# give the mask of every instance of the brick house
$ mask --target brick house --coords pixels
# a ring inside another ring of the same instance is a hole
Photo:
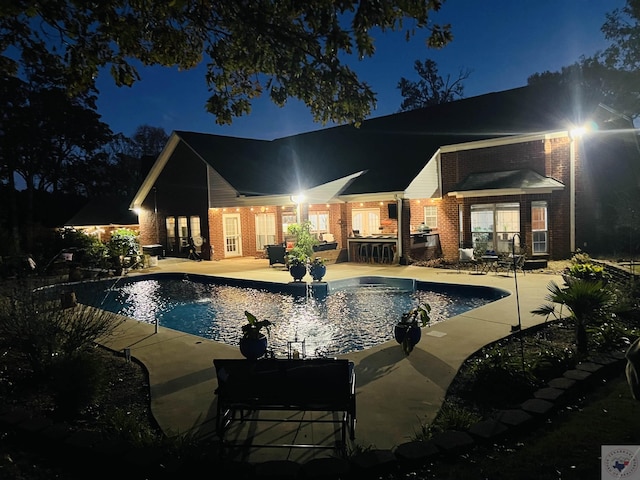
[[[607,213],[601,201],[613,190],[638,181],[638,155],[631,121],[601,105],[582,105],[577,116],[567,93],[529,86],[367,120],[359,127],[345,125],[268,141],[180,131],[173,132],[130,206],[138,212],[142,244],[161,244],[167,255],[184,256],[191,237],[205,259],[218,259],[261,254],[265,245],[284,242],[288,224],[308,219],[319,238],[330,233],[338,244],[341,260],[358,256],[358,246],[368,242],[390,243],[397,261],[407,263],[436,255],[455,262],[460,247],[471,246],[507,252],[514,241],[525,248],[528,257],[544,260],[566,258],[578,248],[587,248],[597,242]],[[583,135],[578,135],[587,121],[591,128]]]

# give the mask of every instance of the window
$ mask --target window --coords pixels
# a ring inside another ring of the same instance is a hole
[[[316,234],[325,233],[329,232],[328,226],[329,220],[329,211],[312,211],[314,212],[309,212],[308,217],[311,224],[311,232]]]
[[[512,249],[511,241],[516,233],[520,234],[520,209],[518,203],[510,203],[508,204],[497,204],[495,209],[496,243],[496,251],[501,252],[510,252]],[[516,239],[516,247],[519,242],[519,235]]]
[[[425,225],[432,229],[438,228],[438,210],[437,206],[424,206],[424,221]]]
[[[202,237],[201,231],[200,218],[199,216],[191,216],[190,219],[191,232],[191,236],[194,241]]]
[[[354,209],[352,212],[352,230],[358,230],[362,236],[378,234],[380,225],[380,213],[379,209]]]
[[[282,215],[282,227],[283,233],[286,237],[288,230],[288,226],[297,222],[297,218],[296,213],[292,212],[283,212]]]
[[[176,243],[175,234],[175,217],[167,217],[166,220],[167,244],[167,250],[172,251],[175,249],[175,241]]]
[[[276,244],[276,221],[274,213],[260,213],[255,215],[256,237],[256,250],[263,250],[266,245]]]
[[[547,202],[543,201],[536,202],[532,202],[532,254],[543,254],[548,253],[548,233],[547,210]]]
[[[178,246],[181,250],[188,247],[188,224],[186,215],[177,217],[178,223],[178,242],[179,242]]]
[[[493,239],[494,241],[494,218],[493,205],[471,205],[471,221],[472,243],[474,249],[483,250],[494,249]]]
[[[511,244],[515,233],[520,233],[520,212],[519,203],[507,203],[503,204],[471,205],[471,227],[473,244],[474,248],[495,250],[498,252],[509,252],[513,249]],[[516,245],[519,245],[519,237],[515,237]]]

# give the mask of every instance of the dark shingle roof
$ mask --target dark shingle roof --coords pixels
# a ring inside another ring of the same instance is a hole
[[[283,194],[316,186],[364,170],[368,172],[353,181],[344,193],[350,194],[403,191],[440,147],[473,141],[547,131],[567,130],[582,120],[583,112],[593,112],[598,105],[583,106],[581,113],[567,114],[575,111],[570,96],[547,88],[529,86],[460,100],[448,103],[366,120],[359,128],[349,125],[324,129],[269,141],[255,140],[187,132],[175,132],[243,195]]]
[[[508,189],[521,189],[525,190],[549,188],[562,188],[563,184],[554,179],[543,176],[529,169],[491,172],[472,173],[454,188],[456,192],[485,190]]]
[[[130,199],[118,197],[101,197],[92,200],[88,203],[65,224],[65,226],[117,225],[138,225],[138,220],[137,214],[129,209]]]

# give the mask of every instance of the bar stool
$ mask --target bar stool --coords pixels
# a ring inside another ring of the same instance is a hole
[[[358,244],[354,242],[349,242],[348,245],[348,255],[349,261],[357,262],[358,260],[358,250],[359,244]]]
[[[364,242],[359,244],[358,251],[358,261],[363,262],[368,262],[370,258],[370,244]]]
[[[382,263],[382,259],[381,255],[382,251],[382,244],[380,243],[373,243],[371,247],[371,251],[370,255],[371,257],[371,261],[374,262]]]
[[[382,252],[381,254],[382,258],[382,262],[384,263],[388,261],[389,264],[393,263],[394,253],[392,248],[392,244],[388,243],[384,243],[382,246]]]

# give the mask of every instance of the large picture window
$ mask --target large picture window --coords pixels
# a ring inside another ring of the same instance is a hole
[[[532,202],[532,254],[544,254],[548,253],[548,239],[547,202],[543,201]]]
[[[472,233],[473,247],[479,249],[487,249],[505,253],[511,251],[512,247],[511,243],[514,238],[514,234],[520,233],[520,210],[519,203],[504,203],[500,204],[471,205],[471,229]],[[519,246],[519,236],[515,238],[516,246]]]

